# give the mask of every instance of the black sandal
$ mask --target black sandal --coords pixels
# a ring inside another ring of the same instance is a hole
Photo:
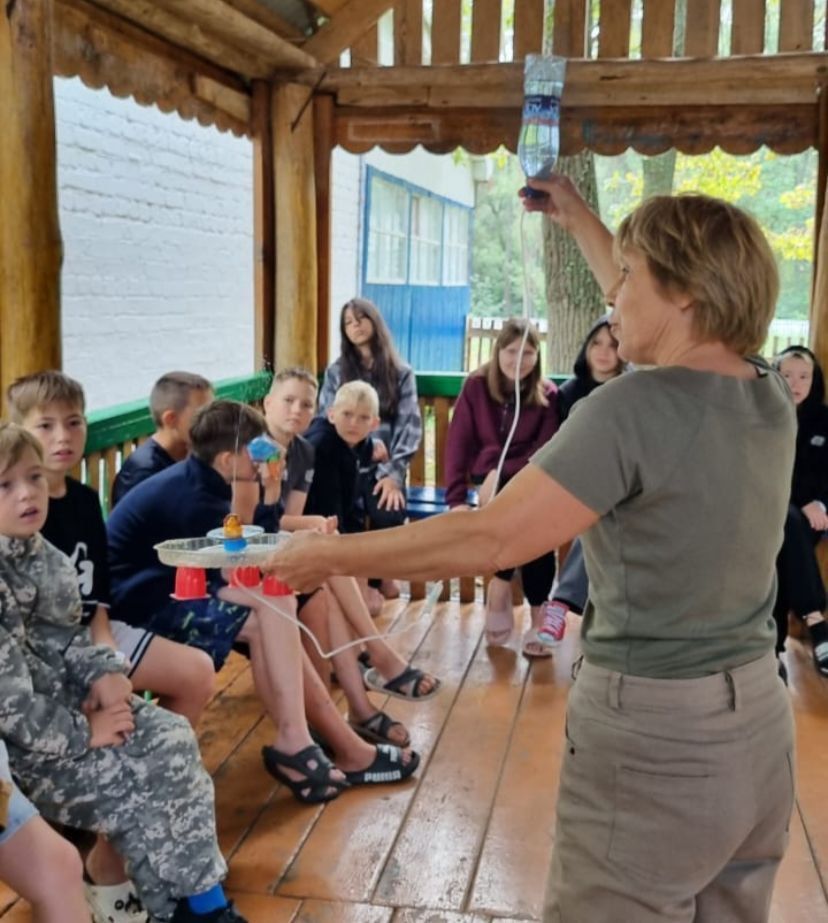
[[[441,683],[439,679],[433,678],[434,686],[427,692],[420,692],[421,685],[428,675],[418,668],[409,665],[401,674],[386,682],[377,669],[373,667],[364,673],[364,681],[367,688],[372,691],[407,700],[425,701],[438,693]]]
[[[372,763],[365,770],[351,771],[345,771],[345,775],[349,784],[356,785],[394,783],[403,781],[413,774],[419,765],[420,759],[418,752],[411,751],[408,763],[403,763],[402,749],[395,745],[385,744],[377,744],[376,749],[376,755]]]
[[[349,781],[332,779],[329,774],[336,769],[317,744],[313,744],[292,755],[270,746],[262,747],[262,756],[265,767],[272,776],[289,788],[296,799],[302,804],[318,804],[333,800],[343,791],[349,787]],[[296,779],[289,776],[282,767],[301,773],[304,778]]]
[[[387,743],[399,747],[407,747],[410,742],[410,736],[401,721],[395,720],[383,711],[377,711],[374,715],[363,721],[354,721],[349,718],[348,723],[357,735],[369,743]],[[405,732],[405,739],[401,741],[394,740],[390,736],[390,730],[396,726],[402,728]]]

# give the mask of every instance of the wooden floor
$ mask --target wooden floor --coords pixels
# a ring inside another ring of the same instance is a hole
[[[220,674],[219,691],[199,727],[204,762],[215,778],[221,846],[231,865],[227,887],[251,923],[465,923],[538,919],[552,840],[556,785],[571,664],[577,652],[577,619],[553,660],[530,664],[513,649],[488,649],[481,642],[484,612],[479,604],[440,603],[429,618],[419,619],[423,603],[389,602],[379,623],[384,627],[411,628],[394,639],[399,649],[444,679],[442,694],[420,704],[391,700],[390,711],[407,724],[423,762],[414,780],[402,785],[350,791],[323,808],[302,807],[262,769],[259,752],[272,733],[256,699],[247,662],[235,657]],[[819,679],[811,664],[809,650],[792,638],[788,656],[799,743],[799,793],[789,849],[778,878],[772,923],[828,923],[825,876],[828,871],[828,680]],[[6,891],[0,894],[2,923],[30,921],[28,908]]]

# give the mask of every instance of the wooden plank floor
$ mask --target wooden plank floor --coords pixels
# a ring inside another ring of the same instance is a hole
[[[259,751],[272,732],[257,703],[247,662],[235,656],[219,676],[219,689],[198,730],[205,762],[215,779],[221,845],[231,864],[227,887],[251,923],[488,923],[492,921],[538,919],[553,835],[556,784],[571,663],[577,654],[577,618],[553,660],[528,664],[516,648],[488,650],[481,641],[484,614],[480,604],[441,603],[427,619],[420,618],[423,603],[389,602],[378,624],[385,628],[408,629],[394,638],[399,650],[443,678],[443,693],[425,703],[389,702],[391,712],[406,722],[423,760],[415,779],[403,785],[349,791],[330,805],[317,808],[299,806],[262,768]],[[828,865],[828,680],[820,679],[812,668],[809,649],[793,638],[787,654],[799,744],[798,797],[789,850],[781,869],[773,902],[772,923],[828,923],[826,876]],[[30,923],[29,909],[6,889],[0,892],[2,923]]]

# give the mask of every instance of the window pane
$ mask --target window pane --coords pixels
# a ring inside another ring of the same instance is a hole
[[[371,177],[371,205],[369,214],[368,253],[366,281],[370,283],[406,283],[406,235],[409,196],[405,189],[385,181],[378,177]]]

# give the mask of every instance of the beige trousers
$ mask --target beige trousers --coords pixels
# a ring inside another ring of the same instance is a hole
[[[792,713],[787,691],[778,676],[773,652],[760,659],[728,672],[690,680],[657,680],[623,675],[584,663],[571,692],[567,715],[567,743],[560,779],[555,844],[543,918],[548,923],[762,923],[768,919],[774,877],[785,849],[794,797],[794,746]]]

